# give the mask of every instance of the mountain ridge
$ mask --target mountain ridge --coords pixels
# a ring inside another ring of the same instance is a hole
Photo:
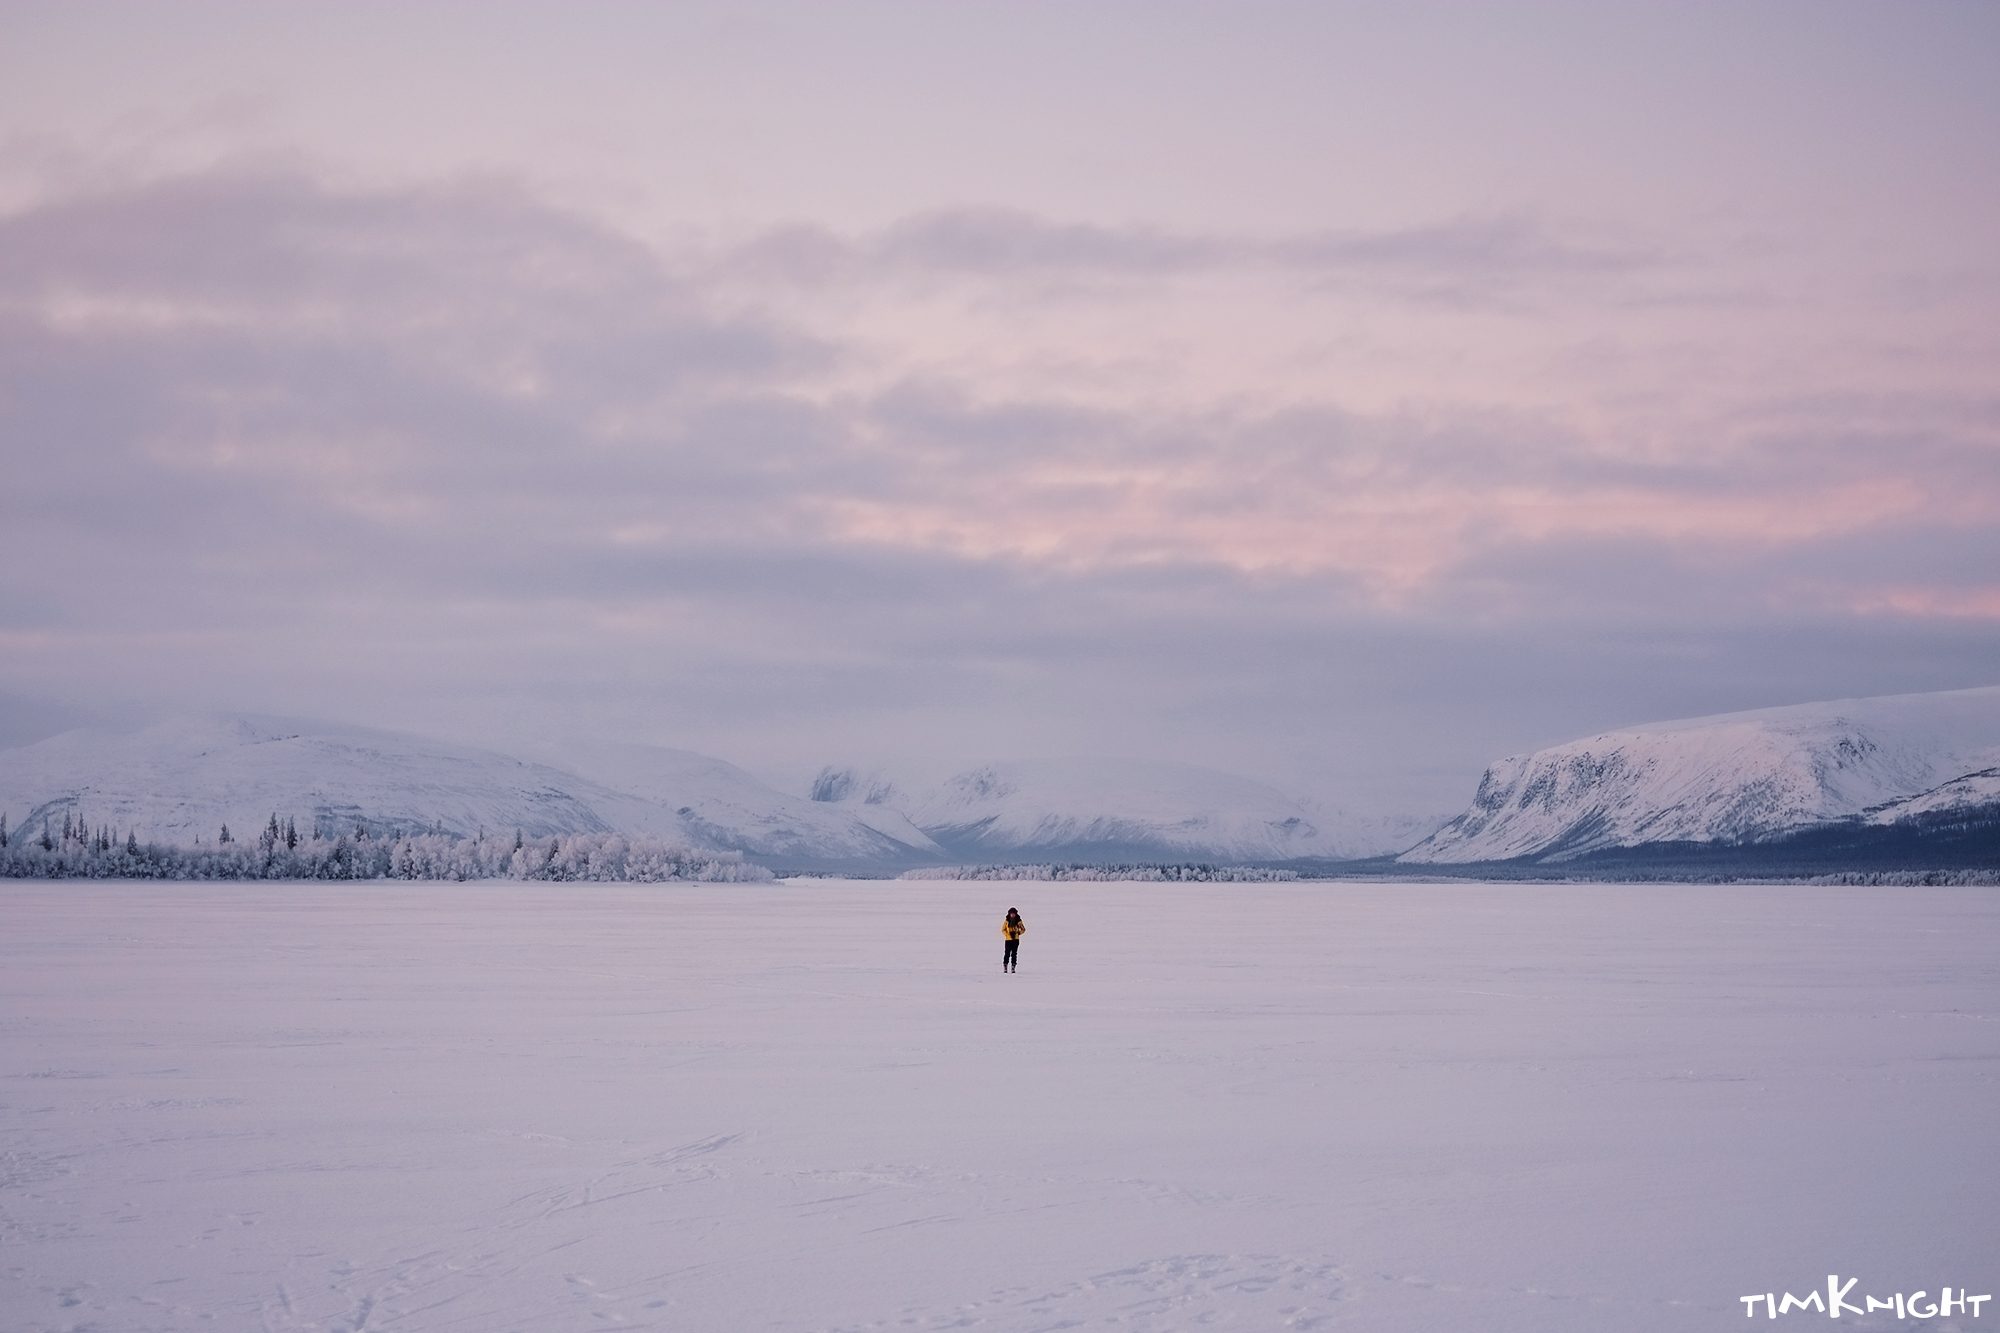
[[[1841,823],[1892,825],[1932,810],[1974,808],[1994,797],[1981,773],[2000,764],[2000,687],[1810,703],[1625,727],[1490,764],[1469,809],[1397,859],[1416,865],[1535,860],[1551,864],[1654,845],[1742,847]]]
[[[898,810],[948,852],[959,858],[1275,861],[1341,861],[1388,854],[1410,846],[1443,819],[1361,817],[1238,775],[1196,764],[1095,757],[1008,760],[964,769],[936,783],[913,785],[876,772],[828,767],[813,781],[814,798],[851,808],[886,807]]]
[[[225,825],[239,838],[254,836],[272,815],[344,833],[364,824],[374,832],[437,830],[456,835],[520,832],[533,837],[621,832],[673,839],[700,851],[734,851],[768,860],[868,864],[912,863],[937,851],[920,833],[908,844],[840,811],[775,791],[725,761],[654,747],[628,747],[645,753],[622,760],[583,745],[566,757],[533,760],[405,733],[315,720],[232,713],[180,714],[137,728],[81,728],[0,753],[0,810],[16,811],[21,829],[70,816],[148,841],[187,844],[217,839]],[[637,790],[622,789],[587,770],[634,778]]]

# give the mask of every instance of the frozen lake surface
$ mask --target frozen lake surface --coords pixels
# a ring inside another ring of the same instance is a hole
[[[0,1326],[10,1330],[822,1330],[1042,1329],[1699,1330],[1743,1327],[1746,1293],[1825,1291],[1828,1273],[1861,1279],[1849,1295],[2000,1289],[2000,895],[1991,889],[809,882],[773,885],[0,885]],[[1029,922],[1018,975],[1000,973],[999,917],[1012,904]],[[1922,1327],[2000,1328],[2000,1305]],[[1882,1311],[1839,1327],[1916,1328]]]

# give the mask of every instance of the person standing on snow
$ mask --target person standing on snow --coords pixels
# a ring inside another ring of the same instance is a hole
[[[1003,972],[1012,972],[1017,970],[1018,947],[1020,938],[1025,932],[1025,925],[1017,909],[1010,906],[1003,921],[1003,938],[1005,942],[1003,954]]]

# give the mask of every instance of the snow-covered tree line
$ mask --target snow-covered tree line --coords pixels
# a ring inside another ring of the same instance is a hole
[[[915,880],[1071,881],[1209,882],[1285,882],[1300,879],[1297,871],[1243,866],[1218,866],[1202,864],[1141,864],[1113,865],[1076,863],[1061,865],[1052,864],[984,865],[934,868],[906,871],[900,878]]]
[[[464,880],[757,882],[774,878],[767,869],[745,862],[739,854],[707,852],[659,839],[608,833],[539,838],[477,836],[468,839],[441,832],[371,836],[365,826],[329,837],[320,829],[302,838],[290,820],[281,827],[275,817],[253,844],[223,833],[214,845],[184,846],[141,843],[129,830],[122,841],[106,826],[95,830],[66,815],[60,835],[51,826],[25,836],[18,829],[0,839],[0,877],[193,880]]]
[[[1956,870],[1847,872],[1813,876],[1802,881],[1811,885],[1858,886],[2000,886],[2000,869],[1962,869]]]

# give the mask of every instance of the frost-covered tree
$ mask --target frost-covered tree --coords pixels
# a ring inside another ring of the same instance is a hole
[[[80,838],[75,818],[71,820],[72,841],[83,846],[58,848],[47,824],[40,843],[15,837],[0,858],[0,878],[144,878],[174,880],[462,880],[504,878],[549,881],[620,881],[643,883],[674,881],[769,881],[771,873],[731,853],[700,852],[680,844],[608,834],[577,835],[543,841],[523,839],[523,850],[511,853],[503,841],[491,843],[429,833],[353,841],[344,836],[291,850],[263,852],[235,841],[185,847],[137,844],[136,829],[129,830],[123,848],[103,846],[112,840],[108,825]]]
[[[226,823],[221,826],[218,842],[222,844],[228,844],[233,840]]]

